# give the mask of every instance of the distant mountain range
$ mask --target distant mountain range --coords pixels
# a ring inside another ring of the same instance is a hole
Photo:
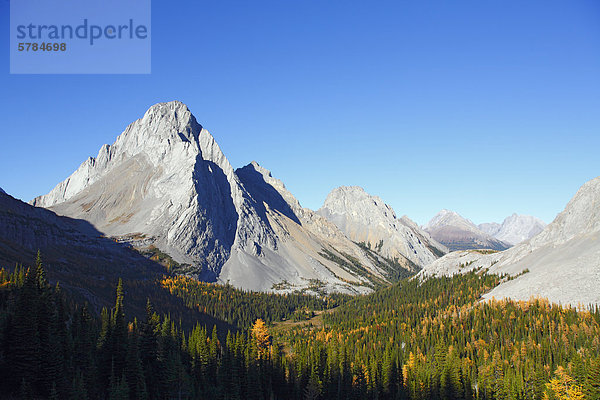
[[[434,239],[448,247],[451,251],[483,248],[497,250],[506,250],[511,245],[495,238],[479,229],[474,223],[455,212],[444,209],[434,216],[424,228]]]
[[[501,251],[530,238],[541,232],[546,224],[537,218],[530,216],[513,214],[505,219],[502,224],[493,222],[476,225],[470,220],[463,217],[455,212],[444,209],[434,216],[424,228],[434,239],[447,246],[451,251],[471,249],[489,249]]]
[[[473,250],[452,252],[427,266],[418,274],[422,279],[430,276],[451,275],[477,269],[484,269],[494,273],[508,273],[514,278],[507,280],[487,294],[486,298],[502,298],[507,297],[520,300],[526,300],[533,296],[545,297],[556,303],[579,305],[600,304],[600,211],[600,176],[583,185],[559,215],[537,235],[503,252],[492,253]]]
[[[511,245],[515,245],[531,238],[541,232],[546,225],[543,221],[533,216],[512,214],[503,221],[502,224],[491,222],[493,223],[487,223],[479,224],[478,228],[485,233],[495,238]]]

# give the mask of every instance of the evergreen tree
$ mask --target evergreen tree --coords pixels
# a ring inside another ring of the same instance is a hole
[[[585,395],[587,399],[591,400],[600,399],[600,356],[591,360],[585,382],[584,389]]]

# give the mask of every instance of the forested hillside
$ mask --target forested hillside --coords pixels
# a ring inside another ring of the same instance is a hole
[[[71,399],[473,399],[600,399],[600,310],[582,311],[552,305],[541,299],[528,302],[497,301],[480,304],[480,295],[506,278],[474,272],[456,277],[405,281],[366,296],[350,299],[321,299],[300,295],[271,295],[237,291],[230,287],[196,283],[186,278],[165,278],[162,283],[172,294],[183,298],[187,306],[229,321],[230,332],[201,323],[190,329],[147,303],[145,318],[129,320],[124,311],[127,287],[118,282],[114,306],[97,316],[86,307],[73,301],[58,286],[50,286],[40,260],[34,268],[0,272],[0,397]],[[319,315],[323,325],[310,321],[271,328],[263,322],[293,317],[299,311],[322,309],[340,304],[336,309]],[[249,321],[257,317],[251,327]]]

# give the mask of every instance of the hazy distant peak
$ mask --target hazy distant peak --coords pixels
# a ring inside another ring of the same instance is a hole
[[[425,227],[426,230],[433,229],[437,227],[450,225],[463,227],[469,230],[479,230],[472,221],[462,216],[456,212],[447,209],[443,209],[435,215],[427,224]]]
[[[484,223],[477,225],[480,230],[487,234],[491,236],[493,236],[497,234],[501,227],[501,223],[491,222],[489,223]]]
[[[504,250],[511,245],[495,238],[484,232],[470,220],[453,211],[443,209],[431,219],[424,228],[434,239],[448,247],[451,250],[476,249],[487,248],[485,249]]]
[[[495,222],[478,224],[478,228],[491,236],[508,243],[514,245],[531,238],[541,232],[546,225],[543,221],[538,218],[531,216],[514,213],[513,214],[505,218],[501,225]]]

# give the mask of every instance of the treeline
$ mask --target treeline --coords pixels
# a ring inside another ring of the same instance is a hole
[[[237,289],[230,285],[222,285],[200,282],[194,279],[183,276],[170,276],[163,278],[161,283],[163,287],[169,290],[171,294],[182,299],[187,306],[198,310],[242,329],[249,329],[258,318],[262,319],[268,324],[277,321],[292,319],[298,314],[304,315],[305,311],[323,310],[335,307],[352,297],[348,295],[334,294],[323,297],[319,297],[296,292],[287,294],[281,294],[247,291]]]

